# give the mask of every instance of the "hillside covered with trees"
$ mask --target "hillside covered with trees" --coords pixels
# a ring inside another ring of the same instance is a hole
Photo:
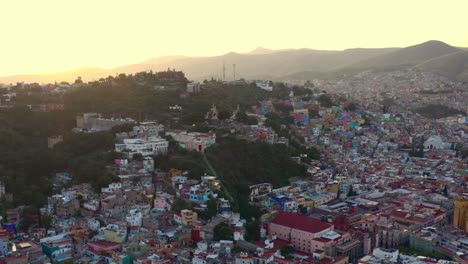
[[[248,204],[250,192],[248,186],[254,184],[267,182],[272,183],[274,187],[283,186],[287,184],[289,178],[306,176],[307,172],[305,167],[293,161],[287,146],[282,144],[277,144],[273,145],[262,142],[256,142],[250,143],[244,140],[240,140],[233,138],[225,138],[217,144],[206,151],[206,155],[220,179],[223,183],[228,192],[228,196],[231,196],[235,202],[234,207],[243,208],[241,212],[243,217],[259,216],[260,212]]]
[[[431,105],[426,105],[415,109],[415,113],[416,112],[427,118],[432,118],[436,119],[449,117],[450,116],[461,115],[465,115],[466,113],[462,111],[455,109],[447,107],[448,106],[433,104],[429,104]]]
[[[157,120],[168,126],[175,128],[207,129],[204,117],[214,103],[220,112],[220,118],[228,118],[239,106],[243,112],[250,106],[271,96],[286,99],[289,95],[289,89],[282,85],[276,85],[272,93],[259,89],[253,84],[242,82],[231,84],[214,81],[205,81],[200,92],[188,95],[185,91],[186,78],[163,79],[153,72],[144,72],[133,75],[121,74],[85,84],[81,83],[63,93],[51,93],[44,90],[39,85],[29,84],[22,87],[13,87],[12,92],[17,93],[13,108],[0,108],[0,180],[6,184],[7,192],[14,194],[10,206],[28,204],[40,208],[53,191],[51,179],[57,172],[71,172],[74,183],[90,182],[97,190],[117,179],[105,169],[117,155],[112,151],[115,141],[114,133],[129,128],[124,126],[115,128],[111,131],[94,133],[75,133],[71,131],[76,125],[75,116],[86,112],[99,112],[105,117],[131,117],[137,120]],[[282,145],[271,145],[226,139],[209,151],[207,155],[230,192],[246,194],[248,184],[255,182],[272,182],[276,185],[285,182],[288,177],[304,175],[304,170],[289,159],[290,149]],[[181,151],[173,141],[170,155],[158,157],[155,163],[163,169],[178,168],[189,171],[194,178],[198,178],[208,171],[200,154]],[[33,111],[29,106],[49,103],[64,104],[64,110],[45,112]],[[64,140],[52,149],[47,148],[47,137],[61,134]],[[174,105],[182,106],[182,111],[168,109]]]

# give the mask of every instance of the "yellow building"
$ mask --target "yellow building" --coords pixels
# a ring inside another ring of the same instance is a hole
[[[454,213],[454,226],[466,232],[468,232],[468,200],[465,196],[464,198],[455,198],[454,201],[455,206]]]
[[[171,168],[168,173],[170,177],[179,176],[183,175],[182,174],[182,170],[178,169]]]
[[[328,191],[334,193],[338,195],[339,193],[339,185],[338,181],[333,181],[335,182],[328,183],[327,186]]]
[[[125,242],[127,233],[125,229],[121,228],[122,229],[114,228],[112,229],[105,229],[104,232],[104,236],[105,240],[118,243],[122,243]]]

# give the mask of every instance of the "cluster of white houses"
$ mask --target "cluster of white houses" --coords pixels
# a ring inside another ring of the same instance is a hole
[[[140,154],[143,156],[151,156],[166,153],[169,145],[168,141],[166,139],[159,137],[150,137],[146,138],[124,139],[122,144],[115,144],[115,151],[119,153],[125,153],[128,158],[132,159],[136,154]]]
[[[161,126],[156,126],[153,122],[149,123],[142,123],[138,126],[133,127],[134,132],[143,131],[135,134],[139,135],[142,134],[147,136],[141,136],[133,138],[124,138],[121,143],[115,144],[115,151],[119,153],[124,153],[126,157],[132,159],[136,154],[140,154],[143,156],[152,156],[167,153],[169,143],[166,139],[154,134],[161,132]],[[213,133],[204,133],[180,131],[171,131],[166,133],[166,135],[170,135],[174,140],[178,142],[181,147],[188,150],[192,150],[202,152],[207,148],[216,143],[216,135]],[[144,132],[153,131],[153,128],[158,128],[149,136]]]

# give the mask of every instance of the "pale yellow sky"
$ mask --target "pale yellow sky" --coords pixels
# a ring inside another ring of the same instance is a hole
[[[468,46],[467,20],[468,0],[320,0],[234,0],[230,1],[216,0],[146,0],[29,0],[1,0],[0,5],[0,31],[1,35],[0,56],[0,76],[15,74],[60,71],[78,67],[91,66],[108,68],[143,61],[150,58],[167,55],[184,55],[195,56],[218,55],[232,51],[243,52],[252,50],[259,46],[276,49],[293,48],[340,49],[363,47],[403,47],[434,39],[440,40],[455,46]]]

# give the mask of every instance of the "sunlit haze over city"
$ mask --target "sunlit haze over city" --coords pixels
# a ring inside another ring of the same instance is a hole
[[[305,48],[327,50],[339,50],[354,48],[404,47],[430,40],[440,40],[454,46],[468,46],[468,35],[463,33],[466,29],[466,13],[468,2],[462,0],[434,1],[415,0],[375,1],[370,0],[354,1],[320,1],[300,0],[291,2],[279,1],[218,1],[212,0],[190,1],[119,1],[95,1],[91,0],[75,1],[47,0],[41,1],[5,1],[0,4],[1,13],[0,20],[2,35],[0,76],[28,73],[39,73],[61,71],[82,67],[96,67],[111,68],[127,64],[138,63],[156,57],[173,55],[196,56],[212,56],[232,52],[247,52],[259,47],[274,49],[292,49]]]

